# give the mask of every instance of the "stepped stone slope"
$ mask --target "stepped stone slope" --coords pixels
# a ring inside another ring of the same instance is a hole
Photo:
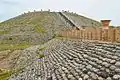
[[[120,80],[120,46],[119,44],[92,42],[88,41],[84,41],[63,39],[64,40],[58,39],[54,39],[49,42],[41,46],[39,45],[28,49],[23,52],[17,63],[20,63],[20,61],[23,61],[25,67],[18,73],[17,74],[13,74],[10,78],[10,80]],[[41,58],[37,57],[38,53],[40,56],[41,52],[45,56]],[[18,66],[20,65],[16,65],[16,67]]]
[[[71,22],[74,22],[79,28],[79,26],[82,27],[99,27],[103,25],[99,22],[86,17],[73,13],[66,12],[62,12],[71,20],[73,21]]]
[[[26,13],[11,19],[4,22],[0,24],[0,43],[3,44],[14,44],[19,43],[17,44],[24,43],[35,44],[44,43],[44,42],[49,40],[54,37],[56,33],[67,28],[69,28],[67,24],[64,20],[65,19],[60,18],[60,16],[58,16],[56,12],[50,12],[47,11],[43,12],[32,12]]]

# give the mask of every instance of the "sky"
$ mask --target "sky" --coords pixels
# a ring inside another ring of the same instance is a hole
[[[4,21],[16,16],[17,16],[25,12],[32,11],[37,10],[35,11],[40,11],[41,9],[46,10],[50,9],[52,11],[60,11],[64,10],[77,13],[79,14],[93,19],[99,21],[103,19],[107,19],[112,20],[111,24],[109,25],[119,26],[120,24],[120,7],[119,3],[120,5],[120,0],[0,0],[0,21]]]

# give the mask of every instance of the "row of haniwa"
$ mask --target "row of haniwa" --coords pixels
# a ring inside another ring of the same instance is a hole
[[[109,42],[120,42],[120,27],[109,27],[109,29],[100,28],[86,27],[87,28],[82,29],[84,28],[78,29],[80,30],[72,29],[66,30],[61,32],[59,35],[64,37],[71,38],[86,40],[95,40]]]

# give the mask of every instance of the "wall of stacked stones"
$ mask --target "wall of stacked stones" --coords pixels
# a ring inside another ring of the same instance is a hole
[[[88,27],[83,29],[77,30],[76,29],[66,30],[61,32],[60,35],[61,36],[69,38],[75,38],[85,40],[96,40],[110,42],[120,42],[120,28],[119,27],[106,29],[100,28],[94,28]]]

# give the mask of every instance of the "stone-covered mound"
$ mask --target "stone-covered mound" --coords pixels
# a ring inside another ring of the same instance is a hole
[[[43,43],[53,38],[55,35],[56,34],[60,31],[61,31],[70,27],[70,24],[69,27],[67,25],[64,20],[65,19],[60,18],[56,12],[51,12],[45,11],[41,12],[41,11],[39,12],[33,12],[25,13],[14,18],[8,20],[4,22],[0,23],[0,44],[20,44],[24,43],[29,44],[38,44]]]
[[[69,28],[73,27],[70,23],[69,21],[73,20],[73,24],[75,23],[76,25],[76,22],[78,26],[90,26],[99,27],[100,25],[100,23],[91,19],[75,14],[67,12],[63,12],[61,13],[65,13],[69,20],[66,20],[66,18],[62,16],[59,12],[40,11],[36,11],[38,12],[31,12],[25,13],[16,17],[10,19],[1,23],[0,24],[0,44],[37,44],[44,43],[49,40],[56,36],[56,34],[65,29],[69,29]]]
[[[105,43],[94,42],[86,41],[81,41],[75,40],[65,39],[57,38],[59,39],[54,39],[45,44],[41,46],[39,45],[28,49],[24,52],[21,55],[17,62],[16,67],[20,67],[20,63],[24,64],[22,69],[18,72],[14,74],[10,77],[10,80],[120,80],[120,46],[119,44]]]

